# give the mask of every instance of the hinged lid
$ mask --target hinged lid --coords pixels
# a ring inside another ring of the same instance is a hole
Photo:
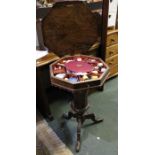
[[[61,56],[68,54],[74,53],[77,51],[86,51],[92,47],[95,43],[99,41],[100,35],[98,22],[96,17],[87,6],[85,2],[79,1],[71,1],[73,2],[66,1],[68,2],[64,2],[56,3],[45,18],[43,19],[42,28],[45,46],[46,46],[52,51],[58,55]]]

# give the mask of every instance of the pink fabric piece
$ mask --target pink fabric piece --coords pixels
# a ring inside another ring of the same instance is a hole
[[[84,73],[85,72],[89,72],[93,70],[93,67],[89,64],[83,61],[78,61],[74,60],[74,61],[69,62],[65,64],[66,69],[77,73],[80,72]]]

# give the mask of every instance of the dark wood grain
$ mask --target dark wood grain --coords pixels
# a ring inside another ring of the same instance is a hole
[[[102,29],[101,34],[101,52],[99,54],[101,58],[105,61],[106,53],[106,45],[107,33],[108,19],[109,5],[109,0],[103,0],[102,9],[102,27],[101,31]]]
[[[109,4],[109,0],[103,0],[102,2],[92,3],[88,3],[87,6],[92,10],[100,8],[102,9],[102,18],[98,18],[97,21],[99,21],[100,26],[97,28],[100,29],[100,33],[99,37],[101,38],[101,44],[96,54],[96,55],[100,57],[104,60],[105,60],[106,50],[106,44],[107,30],[108,18]],[[37,8],[36,11],[36,16],[37,20],[38,18],[42,18],[42,19],[47,16],[52,8],[50,7],[46,7],[48,8]],[[100,20],[102,20],[101,23],[103,24],[100,24]],[[85,54],[87,53],[83,53],[81,54]],[[93,54],[91,53],[90,53],[91,55]],[[39,31],[41,32],[40,29]],[[76,52],[79,53],[81,52]]]
[[[74,54],[76,50],[77,51],[84,52],[84,51],[88,51],[91,46],[97,41],[99,41],[100,35],[100,31],[98,28],[98,23],[96,17],[87,6],[84,2],[78,1],[71,1],[66,2],[56,3],[45,18],[43,19],[42,24],[42,28],[45,46],[52,51],[53,51],[59,56],[63,56],[67,54]]]
[[[47,78],[46,79],[44,75],[43,70],[45,69],[41,68],[37,68],[36,71],[36,105],[39,110],[43,115],[43,116],[48,118],[52,120],[53,118],[52,114],[51,113],[48,100],[46,92],[46,87],[47,85],[43,82],[45,82],[45,78],[46,80],[48,78],[48,74],[46,74],[47,76]],[[50,80],[47,80],[46,82],[47,83]]]

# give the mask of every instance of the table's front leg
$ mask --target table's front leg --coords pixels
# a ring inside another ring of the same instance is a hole
[[[81,124],[82,126],[81,118],[77,118],[77,124],[78,122],[77,129],[77,139],[76,148],[76,152],[79,152],[81,143]]]

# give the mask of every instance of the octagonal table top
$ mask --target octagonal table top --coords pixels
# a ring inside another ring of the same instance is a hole
[[[51,84],[68,90],[73,91],[81,89],[85,89],[90,88],[102,86],[107,77],[109,72],[109,68],[105,62],[101,59],[97,57],[91,56],[82,55],[78,55],[76,56],[67,56],[62,58],[50,65]]]

